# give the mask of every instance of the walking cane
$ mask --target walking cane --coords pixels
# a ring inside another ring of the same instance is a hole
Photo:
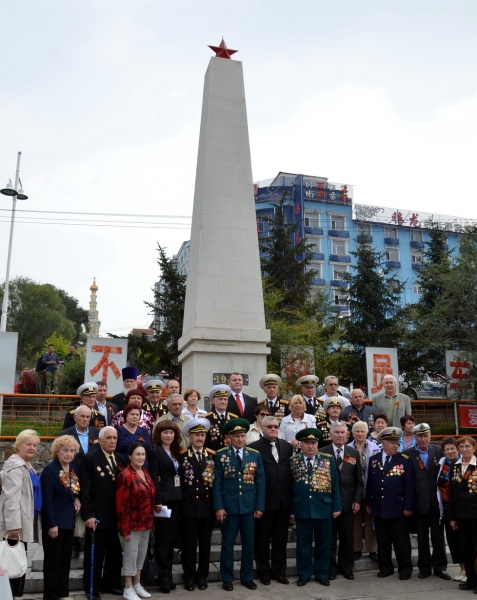
[[[90,599],[94,598],[93,597],[93,592],[94,570],[94,561],[95,539],[95,530],[91,528],[91,552],[90,575]],[[99,520],[95,520],[95,525],[99,524]]]

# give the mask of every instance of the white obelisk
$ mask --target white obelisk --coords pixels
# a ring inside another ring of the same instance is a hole
[[[242,63],[228,58],[212,57],[205,77],[187,281],[183,334],[179,341],[180,357],[182,364],[182,389],[196,388],[206,395],[214,383],[212,374],[238,372],[249,375],[249,386],[244,388],[245,393],[254,396],[262,394],[258,384],[259,380],[266,372],[266,357],[271,351],[266,345],[270,338],[270,331],[265,328],[264,311],[248,129]],[[233,53],[223,43],[215,49],[219,57]]]

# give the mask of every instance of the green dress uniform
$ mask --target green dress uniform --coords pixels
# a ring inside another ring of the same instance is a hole
[[[239,529],[241,534],[242,546],[242,552],[240,574],[240,581],[252,581],[253,575],[254,536],[255,525],[254,511],[265,511],[265,474],[261,456],[258,451],[247,447],[243,448],[242,464],[240,465],[233,446],[227,446],[217,452],[215,458],[215,478],[213,490],[214,510],[224,509],[227,514],[227,519],[222,525],[222,544],[220,562],[220,574],[223,582],[232,582],[234,578],[233,570],[234,554],[234,544]],[[235,421],[243,421],[242,418]]]
[[[330,559],[333,513],[342,511],[342,505],[337,472],[334,459],[331,455],[318,452],[312,459],[313,464],[309,467],[307,458],[300,453],[291,458],[292,484],[292,510],[295,515],[297,532],[296,557],[297,570],[299,579],[308,581],[313,573],[316,579],[328,579],[330,570]],[[313,534],[315,539],[314,556],[314,563],[312,562],[313,548]]]

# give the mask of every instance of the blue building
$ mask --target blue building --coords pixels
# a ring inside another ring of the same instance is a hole
[[[385,253],[386,263],[390,267],[397,286],[401,283],[406,283],[401,298],[401,306],[416,302],[419,298],[420,290],[416,278],[422,259],[431,224],[438,222],[447,232],[447,246],[454,253],[459,253],[459,240],[462,236],[463,227],[471,222],[465,219],[405,210],[355,204],[353,200],[353,185],[329,182],[327,178],[280,172],[275,178],[256,183],[254,188],[258,236],[262,238],[269,235],[270,225],[262,219],[266,216],[274,218],[276,204],[286,191],[287,195],[285,211],[287,223],[297,223],[295,238],[289,241],[294,244],[306,237],[307,241],[314,244],[313,260],[310,267],[316,272],[312,292],[327,287],[331,290],[335,312],[344,313],[348,311],[346,290],[347,285],[342,276],[350,270],[354,258],[349,254],[355,249],[359,236],[379,251]]]

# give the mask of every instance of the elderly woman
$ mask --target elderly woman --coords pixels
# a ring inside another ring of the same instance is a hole
[[[382,445],[377,442],[377,438],[380,432],[384,430],[388,425],[388,421],[386,413],[376,413],[374,416],[374,429],[367,435],[373,441],[378,444],[380,450],[382,450]]]
[[[140,584],[141,571],[146,557],[150,532],[154,524],[154,512],[155,486],[147,470],[144,466],[146,458],[146,451],[140,443],[134,442],[128,448],[129,465],[119,474],[116,493],[116,507],[120,542],[123,550],[122,573],[125,580],[125,588],[123,596],[126,600],[137,600],[137,598],[148,598],[152,596]]]
[[[125,420],[124,424],[117,429],[118,440],[116,450],[121,456],[125,465],[129,464],[128,448],[134,443],[139,443],[145,448],[146,454],[151,447],[150,433],[146,428],[139,425],[142,410],[132,403],[128,403],[123,411],[123,416]]]
[[[372,517],[366,512],[365,497],[366,483],[367,479],[369,458],[374,454],[379,451],[379,445],[374,441],[367,437],[369,431],[368,424],[363,421],[358,421],[353,424],[352,429],[353,440],[348,446],[353,447],[359,452],[364,485],[363,490],[363,499],[360,510],[355,514],[354,529],[354,559],[357,560],[362,557],[363,543],[363,524],[364,528],[365,552],[368,552],[371,560],[377,563],[377,547],[375,534],[373,530]]]
[[[149,432],[151,432],[155,422],[155,420],[151,413],[142,409],[142,405],[145,401],[146,396],[142,390],[138,389],[132,389],[126,394],[125,401],[125,407],[130,404],[135,406],[140,409],[140,414],[139,425],[144,428]],[[112,426],[118,429],[125,423],[124,410],[116,414],[111,422]]]
[[[0,474],[0,479],[2,486],[2,492],[0,496],[0,537],[6,537],[19,539],[25,543],[25,550],[28,542],[41,542],[40,528],[42,504],[42,498],[40,478],[30,463],[36,454],[39,442],[39,438],[34,430],[28,429],[19,433],[15,440],[13,448],[15,453],[6,461]],[[25,575],[19,578],[10,580],[13,595],[17,598],[23,596],[25,580]]]
[[[450,487],[450,472],[452,464],[460,457],[456,439],[452,437],[446,437],[441,440],[441,446],[444,456],[439,460],[440,468],[437,481],[438,495],[441,519],[444,519],[447,542],[451,555],[453,564],[459,564],[461,569],[460,573],[454,577],[454,581],[466,582],[467,578],[465,572],[464,560],[460,541],[459,532],[451,527],[448,515],[449,489]]]
[[[270,409],[264,404],[266,403],[261,403],[256,407],[254,413],[257,420],[251,425],[249,430],[246,434],[246,445],[248,445],[255,441],[259,440],[262,435],[262,422],[263,418],[270,415]]]
[[[180,467],[179,458],[181,454],[181,445],[182,435],[177,425],[171,420],[158,420],[153,433],[153,441],[155,445],[148,453],[149,465],[149,471],[156,489],[155,509],[159,514],[165,506],[172,511],[169,518],[155,518],[154,528],[155,544],[155,551],[159,569],[158,584],[162,593],[168,593],[176,587],[172,577],[172,566],[174,551],[174,542],[177,536],[180,518],[180,507],[182,499],[182,491],[180,483]]]
[[[80,490],[77,467],[71,464],[76,454],[79,450],[79,444],[72,435],[62,435],[53,441],[51,448],[52,461],[44,469],[41,475],[41,485],[43,501],[42,520],[42,537],[44,552],[44,585],[43,600],[61,600],[69,597],[69,576],[75,524],[75,516],[79,512],[81,505],[78,495]]]
[[[399,441],[398,452],[406,451],[412,448],[416,445],[416,439],[413,432],[413,429],[416,423],[416,419],[411,415],[405,415],[401,417],[400,422],[403,433],[402,434]]]
[[[198,403],[201,398],[201,394],[197,390],[193,389],[190,389],[185,392],[183,396],[185,401],[187,405],[182,411],[182,415],[186,416],[190,419],[197,418],[201,417],[206,414],[205,410],[198,408]]]
[[[292,444],[295,452],[299,451],[300,444],[296,439],[296,433],[304,429],[316,427],[316,420],[314,416],[305,412],[305,401],[301,395],[294,395],[290,401],[289,406],[290,410],[290,414],[286,416],[281,420],[280,429],[280,437],[284,439]]]
[[[452,529],[459,532],[461,546],[467,580],[459,584],[459,588],[463,590],[473,589],[477,594],[477,580],[474,568],[477,545],[477,460],[474,454],[477,445],[474,439],[469,436],[463,436],[457,440],[457,448],[462,456],[450,464],[450,476],[449,499],[447,513]]]

